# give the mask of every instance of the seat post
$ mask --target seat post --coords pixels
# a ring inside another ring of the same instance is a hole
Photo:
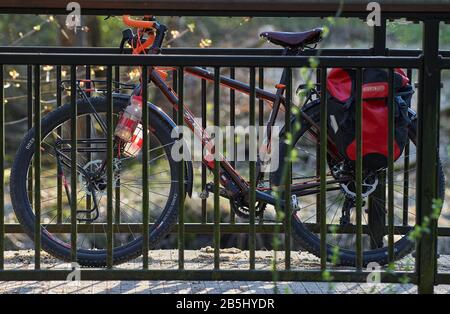
[[[286,79],[286,68],[283,68],[282,74],[279,82],[276,86],[277,89],[271,112],[270,113],[267,125],[265,138],[267,141],[267,145],[269,147],[272,133],[272,127],[274,126],[279,110],[281,102],[282,97],[285,89]],[[281,55],[284,56],[288,56],[291,50],[285,46]],[[257,175],[257,179],[258,181],[262,179],[264,174],[260,171]],[[287,111],[286,114],[290,114]]]
[[[279,84],[277,84],[277,89],[271,112],[270,113],[267,125],[267,138],[270,142],[272,128],[276,120],[279,110],[281,102],[282,97],[285,89],[286,79],[286,70],[284,67]],[[284,56],[289,55],[290,49],[286,47],[283,51],[282,54]]]

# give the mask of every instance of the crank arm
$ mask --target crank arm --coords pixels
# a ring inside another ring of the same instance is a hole
[[[226,189],[222,187],[219,187],[219,195],[225,198],[230,199],[230,196],[228,194]],[[210,193],[208,192],[214,193],[214,187],[213,183],[207,183],[205,187],[205,188],[206,193]],[[208,197],[207,195],[206,197]]]

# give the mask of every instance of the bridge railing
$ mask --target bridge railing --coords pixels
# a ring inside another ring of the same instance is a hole
[[[264,103],[256,99],[256,89],[264,87],[264,70],[271,68],[285,69],[288,79],[286,86],[285,111],[290,112],[293,105],[293,72],[306,67],[317,73],[316,79],[324,85],[327,70],[334,67],[349,67],[356,69],[357,89],[362,85],[361,73],[364,68],[386,68],[392,79],[394,68],[405,68],[410,78],[416,73],[418,94],[417,99],[418,122],[416,195],[415,214],[417,226],[428,222],[427,229],[417,240],[415,266],[412,271],[380,270],[381,282],[402,282],[406,279],[418,285],[420,293],[432,292],[434,284],[450,284],[450,274],[437,272],[437,237],[450,235],[450,227],[437,227],[437,222],[431,219],[438,195],[438,153],[441,70],[450,69],[450,51],[439,51],[439,17],[423,20],[423,47],[422,51],[386,49],[386,42],[375,36],[373,49],[333,49],[311,50],[300,56],[279,56],[280,49],[164,49],[162,55],[140,56],[120,55],[112,48],[0,47],[0,86],[4,86],[4,68],[8,65],[26,66],[29,127],[36,128],[35,141],[39,142],[42,130],[41,119],[41,71],[44,66],[53,65],[57,70],[55,90],[62,84],[61,67],[71,68],[69,84],[74,91],[80,69],[85,69],[86,77],[90,77],[91,69],[94,65],[102,66],[106,74],[105,94],[110,107],[121,66],[141,67],[144,74],[148,66],[175,66],[172,85],[183,105],[185,94],[185,68],[193,66],[210,68],[214,76],[212,114],[215,125],[220,125],[223,105],[220,95],[219,73],[226,68],[232,78],[237,69],[247,69],[249,85],[248,100],[248,125],[264,125],[264,113]],[[178,222],[172,232],[177,235],[178,269],[151,269],[148,257],[149,241],[143,240],[144,259],[139,269],[123,269],[111,265],[114,252],[113,234],[122,229],[142,234],[145,240],[151,224],[128,224],[113,220],[114,204],[108,202],[105,223],[80,224],[75,221],[50,223],[37,220],[35,231],[44,226],[50,232],[68,233],[73,244],[80,233],[95,233],[96,225],[105,228],[108,265],[107,269],[81,269],[82,280],[114,279],[119,280],[157,279],[212,280],[272,280],[275,272],[269,269],[255,269],[256,234],[261,233],[284,234],[284,265],[276,271],[278,280],[301,280],[324,281],[330,278],[323,275],[325,271],[336,281],[366,281],[371,272],[363,267],[363,235],[370,231],[362,219],[362,193],[356,194],[356,225],[348,228],[326,223],[326,204],[326,186],[321,184],[316,215],[321,218],[307,226],[320,235],[321,247],[325,248],[327,233],[356,233],[356,268],[342,270],[331,267],[324,249],[320,256],[320,267],[314,270],[298,269],[291,264],[291,215],[285,215],[283,219],[275,222],[259,222],[254,205],[249,207],[249,223],[237,222],[232,212],[227,223],[221,217],[221,205],[227,200],[214,197],[211,221],[206,200],[196,202],[202,217],[196,222],[187,222],[185,203],[180,198],[178,205]],[[5,105],[2,105],[0,116],[0,280],[65,280],[72,269],[42,269],[41,264],[41,233],[36,231],[34,239],[34,269],[5,269],[4,247],[6,234],[24,232],[20,224],[5,223]],[[213,234],[214,268],[198,270],[185,269],[185,256],[186,234]],[[247,233],[249,254],[248,269],[222,269],[220,257],[221,236],[232,233]],[[386,205],[387,221],[381,235],[387,237],[389,257],[393,262],[395,236],[407,234],[413,227],[394,224],[394,184],[388,184]],[[41,147],[36,144],[31,184],[36,216],[43,212],[40,206],[43,195],[39,189],[43,175],[40,161]],[[357,110],[357,148],[356,173],[357,191],[362,192],[361,110]],[[208,86],[205,80],[201,80],[200,112],[205,118],[208,111],[206,98]],[[249,163],[250,200],[255,197],[257,187],[255,183],[256,163]],[[77,93],[72,93],[69,98],[72,109],[72,128],[77,126]],[[327,145],[319,145],[318,169],[326,169]],[[231,126],[236,123],[236,99],[231,91],[229,105]],[[387,182],[394,182],[394,149],[390,149]],[[143,75],[143,102],[150,101],[147,76]],[[185,123],[180,110],[172,113],[173,120],[180,128]],[[107,176],[107,195],[111,199],[114,192],[113,177]],[[323,88],[320,106],[321,118],[326,117],[326,99]],[[207,169],[202,165],[200,190],[207,184]],[[144,220],[148,219],[149,201],[144,197],[142,211]],[[107,113],[108,139],[112,139],[112,115]],[[72,157],[77,153],[77,136],[73,136],[70,144]],[[142,186],[143,195],[148,195],[148,179],[142,170],[143,179]],[[184,190],[185,175],[184,166],[180,166],[180,188]],[[109,143],[107,165],[113,165],[113,148]],[[394,130],[394,111],[390,110],[389,129]],[[76,175],[71,175],[72,190],[80,184]],[[219,171],[216,166],[213,171],[214,182],[219,182]],[[77,249],[72,247],[72,261],[77,263]],[[325,182],[326,171],[319,171],[320,181]],[[5,93],[0,87],[0,103],[4,103]],[[219,196],[219,186],[215,183],[212,193]],[[326,119],[321,119],[321,131],[327,128]],[[314,56],[318,65],[312,68],[310,56]],[[76,217],[76,204],[71,207],[71,216]],[[57,105],[62,105],[61,93],[57,93]],[[285,179],[286,189],[291,185],[289,174]],[[374,33],[385,32],[385,19],[383,25]],[[143,123],[143,133],[147,132],[147,125]],[[357,102],[361,100],[361,95],[356,94]],[[390,94],[390,103],[392,108],[393,98]],[[408,213],[408,200],[404,211]],[[285,122],[290,122],[288,115]]]

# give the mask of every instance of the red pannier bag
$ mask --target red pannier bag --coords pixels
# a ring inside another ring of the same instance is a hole
[[[362,77],[362,147],[363,169],[378,170],[387,167],[388,153],[388,73],[386,69],[368,68],[363,70]],[[352,162],[356,161],[356,103],[355,99],[356,79],[356,69],[334,68],[329,71],[327,78],[327,104],[329,132],[339,151],[348,161]],[[411,97],[414,92],[408,78],[402,69],[394,69],[394,102],[395,118],[394,159],[397,160],[401,155],[408,140],[408,128],[410,121],[408,110],[411,104]]]

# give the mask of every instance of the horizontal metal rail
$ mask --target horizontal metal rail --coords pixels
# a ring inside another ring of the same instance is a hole
[[[439,65],[441,69],[450,69],[450,56],[447,56],[439,58],[439,62],[438,66]]]
[[[207,269],[203,270],[193,270],[189,269],[169,270],[151,269],[147,270],[125,269],[105,269],[101,270],[89,269],[80,269],[80,280],[204,280],[208,281],[215,280],[242,280],[242,273],[245,271]],[[4,270],[0,272],[0,281],[17,280],[23,281],[46,280],[65,280],[72,270]],[[277,273],[279,281],[316,281],[321,282],[325,281],[322,271],[312,270],[305,271],[291,270],[279,270]],[[330,270],[329,272],[336,282],[366,282],[368,277],[374,273],[366,271],[355,272],[351,271]],[[412,272],[380,272],[380,278],[383,283],[403,283],[406,277],[413,284],[417,282],[416,275]],[[273,272],[269,270],[245,270],[246,280],[253,281],[272,281],[273,277]]]
[[[86,63],[110,66],[140,66],[144,65],[165,66],[206,66],[213,67],[217,66],[226,67],[265,67],[269,68],[284,67],[297,67],[310,66],[310,57],[306,56],[261,56],[257,58],[253,56],[210,56],[206,55],[201,57],[192,55],[142,55],[84,54],[42,53],[0,53],[0,59],[3,64],[26,64],[45,65],[49,64],[60,65],[81,65]],[[371,68],[380,67],[393,68],[397,67],[408,68],[415,68],[421,65],[422,61],[421,57],[397,57],[341,56],[337,57],[327,56],[320,56],[316,59],[322,67],[361,67]]]
[[[140,0],[127,1],[126,6],[121,2],[111,0],[98,2],[79,0],[84,15],[119,15],[124,14],[147,15],[182,16],[218,16],[267,17],[325,17],[334,16],[340,9],[341,1],[332,0],[326,1],[279,1],[275,2],[266,0],[254,1],[244,1],[232,5],[227,1],[218,0],[204,1],[162,0],[147,2]],[[404,2],[392,1],[383,1],[383,15],[389,18],[409,18],[414,20],[432,18],[449,18],[448,9],[450,4],[440,1],[417,1],[412,0],[406,6]],[[26,2],[6,1],[0,5],[0,12],[5,13],[36,14],[67,14],[66,8],[57,1],[45,1],[31,0]],[[357,0],[347,0],[340,15],[342,17],[356,17],[366,20],[367,14],[366,4]]]
[[[185,233],[194,234],[212,234],[215,226],[211,223],[184,223]],[[263,234],[281,233],[285,231],[283,223],[265,223],[263,224],[255,224],[256,233]],[[248,233],[248,223],[221,223],[219,227],[222,232],[228,234]],[[143,225],[138,223],[122,223],[120,224],[113,224],[113,233],[127,233],[132,232],[141,233],[143,230]],[[342,226],[335,224],[327,224],[326,229],[328,233],[339,234],[354,234],[356,231],[356,226]],[[78,225],[77,233],[104,233],[103,228],[106,228],[106,224],[94,223],[96,224],[86,224]],[[42,224],[41,226],[51,233],[70,233],[70,224]],[[11,234],[24,233],[23,227],[19,224],[4,224],[5,234]],[[395,235],[404,235],[411,231],[413,227],[405,226],[394,226],[393,231]],[[446,237],[450,237],[450,228],[440,227],[438,230],[438,236]],[[305,223],[308,229],[318,233],[321,227],[317,224]],[[367,235],[371,233],[367,226],[362,226],[362,232]],[[170,233],[178,233],[178,225],[176,223]],[[385,227],[384,232],[388,233],[388,227]],[[149,229],[153,226],[150,222]]]
[[[253,55],[280,56],[283,50],[279,48],[162,48],[161,53],[163,55]],[[119,53],[119,48],[113,47],[71,47],[49,46],[0,46],[0,53],[55,53],[84,54],[115,54]],[[301,52],[300,55],[305,56],[315,56],[320,52],[320,56],[374,56],[374,48],[351,48],[347,49],[343,48],[326,48],[321,50],[312,49],[308,49]],[[423,51],[416,49],[405,49],[385,48],[385,56],[395,56],[399,57],[403,56],[416,57],[420,55]],[[439,54],[445,57],[450,57],[450,50],[440,50]],[[127,48],[123,50],[125,54],[130,54],[131,50]]]

